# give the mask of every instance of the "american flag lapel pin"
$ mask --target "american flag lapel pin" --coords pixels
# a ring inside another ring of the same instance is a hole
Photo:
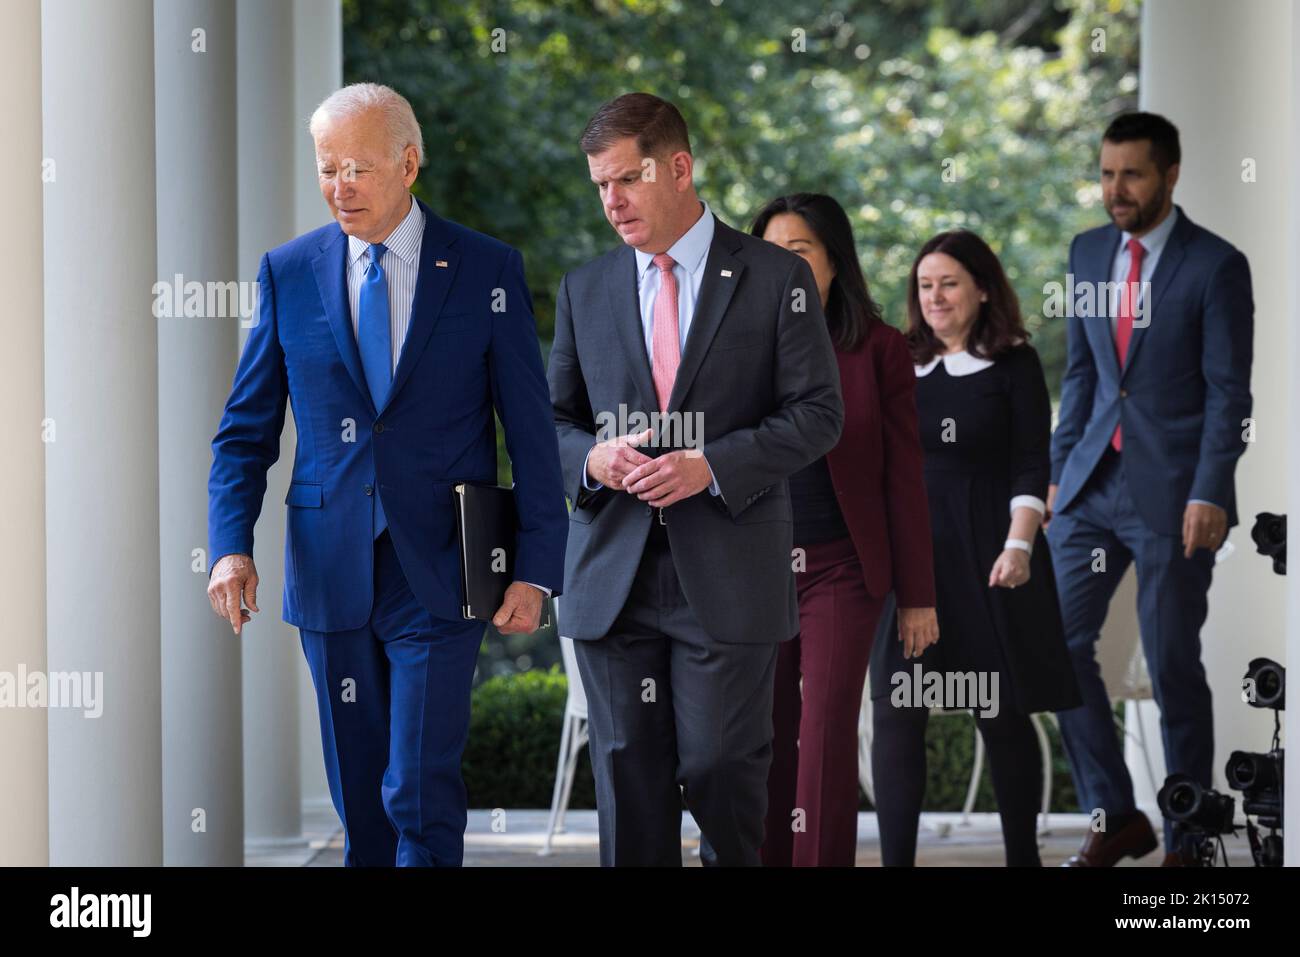
[[[436,260],[434,265],[438,268],[447,268],[448,264],[446,260]]]
[[[730,278],[732,275],[732,270],[724,269],[720,271],[723,278]]]

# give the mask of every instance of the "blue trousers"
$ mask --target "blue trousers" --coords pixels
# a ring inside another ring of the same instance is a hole
[[[1210,787],[1214,746],[1211,695],[1201,660],[1200,630],[1206,618],[1214,558],[1212,551],[1199,549],[1187,560],[1180,537],[1156,534],[1138,516],[1127,489],[1122,454],[1107,453],[1086,486],[1066,511],[1053,516],[1047,535],[1052,555],[1068,646],[1084,705],[1057,715],[1082,810],[1104,809],[1108,818],[1135,811],[1134,791],[1094,651],[1111,599],[1130,563],[1136,563],[1141,641],[1160,714],[1167,773],[1186,773],[1206,787]],[[1171,823],[1165,822],[1165,848],[1173,848]]]
[[[468,809],[460,765],[469,729],[471,683],[485,625],[476,621],[449,621],[432,617],[415,599],[403,574],[389,534],[385,531],[374,543],[374,601],[369,622],[359,630],[328,632],[301,631],[301,640],[316,690],[326,771],[332,800],[345,829],[345,866],[461,866]]]

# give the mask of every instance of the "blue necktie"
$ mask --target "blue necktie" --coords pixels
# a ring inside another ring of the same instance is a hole
[[[381,409],[389,391],[392,375],[392,347],[387,279],[380,262],[387,248],[379,242],[369,246],[370,263],[362,281],[359,299],[358,342],[364,373],[376,410]],[[387,524],[376,481],[374,490],[375,502],[375,538],[386,528]]]

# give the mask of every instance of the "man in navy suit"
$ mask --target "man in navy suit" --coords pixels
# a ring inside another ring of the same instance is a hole
[[[1100,159],[1103,201],[1113,223],[1075,236],[1068,257],[1078,306],[1068,320],[1068,362],[1062,385],[1059,424],[1053,436],[1048,530],[1067,638],[1085,704],[1057,715],[1082,807],[1099,822],[1068,866],[1111,866],[1124,856],[1143,856],[1158,845],[1148,819],[1138,809],[1093,650],[1114,592],[1130,563],[1136,562],[1141,639],[1161,719],[1167,771],[1185,773],[1209,788],[1213,757],[1213,724],[1210,691],[1199,655],[1215,553],[1237,521],[1234,470],[1250,433],[1253,308],[1248,260],[1228,242],[1194,223],[1171,199],[1181,163],[1178,131],[1167,119],[1147,112],[1120,115],[1104,133]],[[1166,865],[1181,863],[1170,823],[1165,823]]]
[[[209,484],[210,602],[238,634],[257,606],[252,534],[266,488],[266,471],[278,456],[286,400],[293,402],[297,441],[288,505],[283,618],[298,628],[316,688],[330,795],[346,831],[345,865],[456,866],[462,862],[467,799],[459,767],[468,732],[471,681],[485,625],[463,619],[451,486],[458,482],[496,484],[495,410],[500,415],[513,468],[519,520],[513,580],[492,622],[504,633],[535,631],[546,594],[560,592],[568,521],[550,402],[520,255],[506,244],[439,217],[409,194],[424,156],[420,129],[406,100],[388,87],[358,83],[330,95],[311,118],[320,186],[335,222],[265,253],[259,269],[259,314],[243,351],[217,435]]]

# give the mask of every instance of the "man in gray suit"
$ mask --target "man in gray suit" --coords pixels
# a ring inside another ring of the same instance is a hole
[[[722,224],[696,196],[687,125],[672,103],[638,92],[614,99],[597,110],[580,140],[607,217],[625,244],[565,275],[558,292],[555,337],[548,374],[567,494],[572,499],[561,631],[573,638],[589,704],[589,735],[596,782],[602,865],[680,865],[681,793],[722,864],[759,864],[771,750],[773,677],[777,646],[800,628],[792,563],[792,518],[786,478],[835,446],[844,419],[837,367],[812,274],[802,258]]]

